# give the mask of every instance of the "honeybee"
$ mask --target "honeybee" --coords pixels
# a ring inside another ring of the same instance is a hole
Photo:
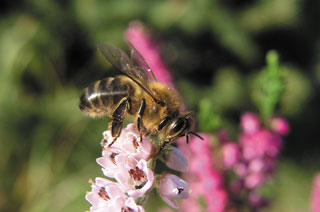
[[[136,128],[140,134],[141,142],[142,136],[146,136],[150,134],[159,134],[162,142],[153,155],[157,155],[165,146],[174,142],[180,137],[185,136],[188,143],[188,135],[192,134],[202,139],[199,135],[191,131],[191,127],[194,120],[191,112],[180,112],[180,102],[177,93],[164,84],[157,81],[152,71],[142,56],[130,42],[128,42],[131,52],[131,58],[125,52],[118,48],[111,45],[102,43],[97,45],[98,49],[107,60],[123,74],[113,77],[109,77],[98,81],[84,89],[83,93],[80,98],[80,102],[79,107],[81,111],[90,116],[96,118],[110,116],[109,127],[113,140],[108,146],[109,148],[115,142],[120,135],[122,129],[125,116],[130,116],[135,117]]]

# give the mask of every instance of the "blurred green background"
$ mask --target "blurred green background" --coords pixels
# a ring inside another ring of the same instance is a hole
[[[292,130],[285,139],[275,180],[268,185],[267,193],[274,203],[267,211],[308,211],[311,185],[311,180],[315,172],[320,170],[320,137],[317,123],[320,118],[320,26],[320,1],[308,0],[185,0],[158,1],[54,0],[5,0],[0,3],[0,171],[0,211],[48,211],[86,211],[91,206],[84,199],[85,193],[91,189],[87,179],[103,175],[95,160],[101,153],[100,143],[103,131],[107,129],[107,119],[94,120],[83,115],[78,108],[78,98],[83,88],[93,81],[118,73],[97,54],[96,43],[104,42],[126,49],[123,34],[132,20],[140,20],[150,31],[161,47],[162,57],[170,69],[187,106],[198,114],[198,126],[200,131],[211,132],[220,127],[225,127],[237,133],[240,114],[245,111],[258,111],[252,100],[253,84],[258,72],[265,64],[265,54],[273,48],[280,55],[280,63],[285,73],[285,90],[275,113],[288,118]],[[165,204],[159,199],[158,205]]]

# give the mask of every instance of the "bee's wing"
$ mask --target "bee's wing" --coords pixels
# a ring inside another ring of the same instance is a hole
[[[98,49],[109,62],[118,69],[124,74],[130,78],[135,82],[150,95],[157,103],[162,102],[150,89],[148,86],[149,82],[149,79],[144,72],[144,68],[136,66],[134,63],[125,52],[118,48],[108,44],[102,43],[101,43],[97,45]],[[144,62],[144,64],[148,67],[149,67],[144,60],[140,53],[138,53]],[[136,52],[138,51],[131,45],[133,44],[128,44],[133,47]]]
[[[154,81],[158,81],[157,80],[152,70],[143,57],[140,53],[134,46],[131,42],[127,41],[129,47],[131,51],[131,55],[132,61],[136,61],[138,64],[139,68],[141,71],[142,72],[149,77],[153,78]]]

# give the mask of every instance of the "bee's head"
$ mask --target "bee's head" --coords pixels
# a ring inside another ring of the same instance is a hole
[[[194,121],[193,116],[191,112],[187,112],[178,116],[172,120],[167,129],[166,134],[165,142],[167,143],[171,143],[175,141],[180,137],[186,136],[187,142],[188,144],[188,135],[191,134],[195,135],[201,139],[202,141],[202,137],[197,134],[196,133],[191,131],[191,127],[192,127]]]

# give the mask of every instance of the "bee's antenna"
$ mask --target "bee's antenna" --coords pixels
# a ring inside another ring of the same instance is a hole
[[[189,144],[189,138],[187,133],[186,138],[186,143]]]
[[[199,139],[204,140],[200,135],[194,132],[190,131],[189,134],[192,134],[199,138]]]

